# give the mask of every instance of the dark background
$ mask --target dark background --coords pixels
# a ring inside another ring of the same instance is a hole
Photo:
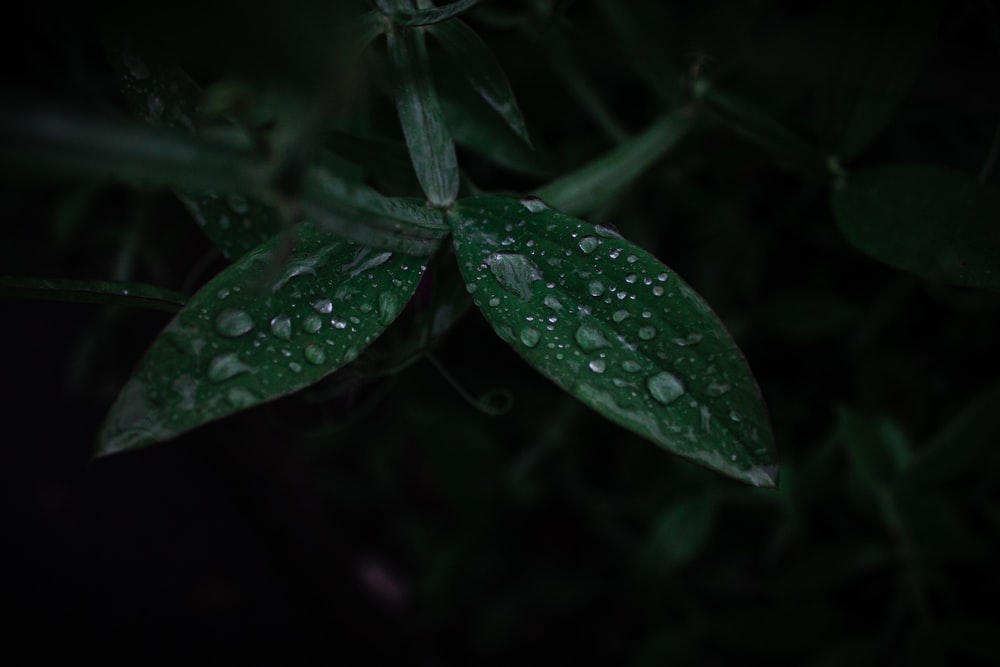
[[[1000,399],[996,345],[1000,338],[1000,301],[993,295],[926,282],[868,259],[839,236],[827,206],[828,189],[777,168],[769,156],[721,124],[707,121],[624,196],[586,218],[610,223],[683,275],[714,307],[744,350],[768,403],[782,460],[781,490],[754,490],[691,465],[607,422],[528,368],[473,309],[436,347],[437,359],[474,395],[501,388],[513,396],[512,410],[498,418],[479,413],[425,361],[397,374],[377,374],[364,359],[317,387],[134,453],[91,460],[97,427],[129,373],[169,317],[161,313],[52,302],[2,301],[0,585],[6,645],[46,654],[120,654],[135,658],[209,656],[243,662],[317,657],[350,665],[402,659],[421,665],[589,660],[604,664],[725,664],[756,659],[787,665],[986,664],[997,658],[1000,524]],[[684,78],[701,75],[750,100],[813,142],[816,94],[826,83],[821,51],[835,24],[825,3],[628,3],[636,34],[614,30],[596,2],[488,2],[467,19],[496,51],[517,94],[538,152],[517,164],[488,161],[489,146],[460,146],[460,164],[485,190],[526,191],[613,147],[615,130],[636,134],[669,104],[643,78],[643,64]],[[324,40],[323,22],[356,10],[352,4],[287,2],[275,7],[251,3],[235,13],[176,2],[140,8],[101,2],[87,10],[50,3],[20,8],[6,24],[5,97],[64,101],[124,113],[100,39],[127,31],[154,52],[172,55],[204,82],[227,76],[304,92],[327,72],[314,58]],[[66,278],[128,278],[190,293],[224,265],[172,194],[113,185],[23,183],[8,171],[1,185],[0,274]],[[1000,120],[1000,45],[996,3],[952,0],[909,96],[888,127],[857,163],[936,162],[978,175]],[[392,105],[374,85],[362,111],[344,116],[341,129],[400,139]],[[603,101],[610,123],[577,95],[581,80]],[[629,56],[629,40],[651,43],[656,59],[642,63]],[[443,66],[437,78],[444,97],[464,95]],[[407,336],[405,316],[382,349]],[[371,66],[376,80],[383,43],[376,42]]]

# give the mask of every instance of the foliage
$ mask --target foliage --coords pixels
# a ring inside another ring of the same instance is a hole
[[[286,647],[450,663],[581,658],[616,664],[705,664],[758,658],[781,664],[910,664],[992,660],[1000,518],[997,483],[1000,204],[994,165],[1000,146],[1000,20],[992,1],[687,3],[536,0],[291,3],[38,5],[9,20],[27,57],[10,61],[10,93],[0,101],[0,161],[9,216],[0,267],[10,394],[9,485],[23,531],[13,598],[38,611],[21,622],[52,625],[55,595],[71,599],[61,628],[90,645],[110,639],[125,650],[259,655]],[[61,513],[84,528],[43,534],[38,526]],[[91,572],[112,583],[105,595],[82,594]],[[68,575],[44,584],[45,552]],[[71,534],[83,545],[73,552],[56,547]],[[231,634],[207,632],[214,613]],[[275,631],[248,637],[259,622]]]

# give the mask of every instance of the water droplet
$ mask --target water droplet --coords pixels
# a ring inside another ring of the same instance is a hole
[[[652,340],[656,335],[656,329],[651,326],[644,326],[639,328],[638,333],[639,338],[645,341]]]
[[[301,372],[302,368],[301,364],[294,362],[289,362],[288,366],[291,371],[295,373]]]
[[[341,330],[347,328],[347,322],[344,320],[336,318],[330,320],[332,325],[335,329],[339,329]]]
[[[621,235],[614,226],[607,224],[595,226],[595,232],[600,236],[607,238],[611,238],[622,239]]]
[[[496,307],[500,305],[501,301],[498,297],[491,297],[488,302],[491,307]]]
[[[553,296],[549,295],[544,298],[543,303],[545,306],[553,310],[558,311],[562,310],[563,306],[559,300]]]
[[[606,369],[606,362],[602,359],[598,358],[590,361],[588,365],[591,371],[598,374],[604,373]]]
[[[342,359],[344,363],[348,363],[356,359],[359,353],[356,347],[349,347],[345,352]]]
[[[664,292],[664,288],[661,286],[654,286],[652,290],[653,294],[656,296],[662,296]]]
[[[731,388],[730,384],[726,384],[711,382],[708,387],[706,391],[709,396],[716,397],[720,396],[728,392]]]
[[[661,282],[665,282],[668,278],[668,274],[665,272],[658,274],[657,279]]]
[[[685,338],[674,338],[673,343],[681,347],[695,345],[701,342],[704,336],[698,333],[691,333]]]
[[[575,334],[575,340],[584,351],[590,351],[611,346],[603,334],[597,329],[588,325],[581,325],[577,330]]]
[[[326,298],[315,301],[311,304],[317,313],[324,314],[330,314],[333,309],[333,305],[331,299]]]
[[[669,404],[681,397],[684,393],[685,389],[681,381],[675,376],[668,372],[664,371],[650,377],[647,381],[647,387],[652,397],[657,401],[665,405]]]
[[[541,335],[540,332],[533,328],[529,327],[524,327],[520,333],[520,339],[522,343],[528,347],[535,347],[541,339]]]
[[[189,375],[185,374],[174,380],[171,386],[176,393],[181,397],[182,401],[180,407],[184,410],[192,410],[195,406],[195,394],[199,385],[198,381]]]
[[[620,256],[621,252],[621,249],[617,249],[612,250],[609,254],[610,259],[616,259]]]
[[[227,393],[227,398],[232,406],[239,409],[249,407],[253,405],[257,402],[257,397],[246,388],[237,386],[229,389]]]
[[[253,329],[255,325],[249,314],[242,310],[228,308],[220,311],[215,320],[215,327],[219,334],[223,336],[233,338],[241,336],[247,333]]]
[[[631,284],[635,284],[637,282],[638,278],[637,274],[633,273],[631,273],[627,275],[625,279],[627,283]]]
[[[217,298],[223,300],[227,298],[231,293],[230,288],[220,288],[217,292]]]
[[[322,319],[316,314],[307,314],[302,321],[302,328],[309,333],[317,333],[322,327]]]
[[[644,319],[649,319],[653,316],[652,315],[651,311],[642,311],[641,316]]]
[[[537,197],[525,197],[520,202],[524,208],[533,213],[537,213],[548,209],[548,207],[543,200]]]
[[[316,365],[319,365],[324,363],[326,359],[326,355],[322,347],[316,344],[308,344],[304,350],[304,355],[307,361]]]
[[[626,260],[629,264],[634,263],[638,261],[638,257],[635,255],[629,255]]]
[[[537,266],[527,257],[521,254],[513,253],[498,253],[492,254],[486,258],[485,262],[500,285],[524,301],[530,300],[532,296],[531,286],[533,282],[541,280],[543,276]]]
[[[398,313],[398,299],[396,293],[387,291],[379,293],[378,302],[378,310],[381,321],[385,324],[390,323]]]
[[[250,366],[241,361],[236,353],[226,353],[214,357],[210,362],[207,375],[210,381],[218,383],[222,382],[252,370]]]
[[[145,63],[137,57],[131,54],[123,54],[122,59],[134,79],[141,80],[146,79],[149,75],[149,70]]]
[[[228,200],[230,208],[239,215],[245,215],[249,210],[249,205],[246,199],[239,195],[230,195]]]
[[[628,311],[622,309],[614,312],[612,316],[613,322],[619,323],[623,321],[630,316],[629,315]]]
[[[734,422],[740,422],[742,421],[742,417],[735,411],[730,411],[729,416],[730,420]]]
[[[467,293],[471,294],[475,293],[478,287],[478,285],[474,283],[467,283],[466,285],[466,289]]]
[[[605,291],[605,287],[603,283],[595,280],[589,283],[588,290],[591,296],[597,297],[602,295]]]
[[[287,340],[291,338],[292,328],[291,318],[287,315],[282,314],[274,317],[270,322],[270,327],[273,334],[280,339]]]
[[[592,253],[600,244],[600,240],[593,236],[583,236],[580,240],[578,244],[582,252],[586,254]]]

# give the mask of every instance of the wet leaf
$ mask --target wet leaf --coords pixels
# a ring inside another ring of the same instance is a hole
[[[671,451],[727,475],[760,486],[775,486],[777,476],[777,456],[764,404],[745,359],[709,306],[671,270],[609,229],[594,226],[552,210],[537,198],[476,197],[462,200],[450,214],[459,264],[474,300],[498,334],[535,368],[596,411]]]
[[[846,238],[860,250],[889,265],[933,281],[991,290],[1000,292],[1000,191],[969,176],[947,167],[932,165],[894,165],[873,167],[851,172],[833,191],[832,206],[837,225]]]
[[[531,145],[524,119],[505,73],[493,53],[477,34],[462,21],[457,19],[435,25],[428,29],[430,33],[451,57],[453,64],[465,77],[474,90],[500,115],[511,129],[527,144]]]
[[[420,26],[441,23],[470,9],[478,4],[479,0],[458,0],[436,7],[431,7],[416,9],[405,7],[409,3],[395,1],[395,7],[392,2],[383,1],[379,3],[381,10],[390,16],[393,23],[400,26]]]
[[[453,142],[446,126],[431,76],[423,33],[418,30],[402,30],[389,31],[387,37],[396,106],[412,162],[418,179],[429,201],[436,206],[448,206],[454,201],[459,189],[459,171]]]
[[[169,324],[146,353],[107,416],[100,435],[99,455],[162,441],[200,425],[311,385],[357,357],[395,319],[414,292],[423,270],[421,258],[374,250],[339,240],[305,222],[292,228],[293,251],[286,261],[276,265],[290,239],[281,234],[243,257],[204,286]]]

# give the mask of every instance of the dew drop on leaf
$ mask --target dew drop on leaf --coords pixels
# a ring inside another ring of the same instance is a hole
[[[588,290],[591,296],[597,297],[602,295],[605,291],[605,287],[603,283],[595,280],[590,282],[588,286]]]
[[[301,364],[293,361],[288,364],[289,368],[292,372],[297,373],[301,372],[302,368]]]
[[[316,301],[312,303],[312,307],[316,310],[317,313],[324,314],[328,314],[332,313],[333,307],[332,301],[328,298],[324,298]]]
[[[252,370],[250,366],[241,361],[236,353],[225,353],[214,357],[210,362],[207,375],[209,380],[213,382],[220,383]]]
[[[593,236],[585,236],[580,239],[578,244],[582,252],[586,254],[590,254],[599,246],[600,240]]]
[[[496,307],[500,305],[501,301],[498,297],[491,297],[488,302],[491,307]]]
[[[602,348],[610,347],[611,345],[599,330],[589,325],[581,325],[577,330],[575,334],[575,339],[583,351],[591,351]]]
[[[228,308],[219,312],[215,320],[215,327],[218,333],[223,336],[233,338],[241,336],[251,331],[254,327],[254,323],[249,314],[242,310]]]
[[[316,314],[307,314],[302,321],[302,328],[309,333],[316,333],[322,328],[322,319]]]
[[[249,210],[249,205],[246,199],[239,195],[231,195],[229,198],[229,206],[237,215],[245,215]]]
[[[648,341],[653,339],[656,335],[656,329],[652,326],[643,326],[638,329],[638,335],[641,340]]]
[[[604,359],[598,358],[590,361],[588,365],[591,371],[595,373],[600,374],[604,373],[606,369],[606,363]]]
[[[520,331],[520,339],[523,344],[528,347],[535,347],[539,342],[541,338],[541,335],[539,331],[530,327],[526,327]]]
[[[642,369],[641,368],[640,364],[633,360],[629,359],[622,362],[622,367],[625,371],[631,373],[635,373]]]
[[[324,363],[326,359],[326,355],[323,349],[319,345],[313,344],[308,344],[304,350],[304,355],[307,361],[316,365],[320,365]]]
[[[277,337],[284,340],[288,340],[291,338],[292,326],[291,318],[287,315],[282,314],[274,317],[270,322],[270,327],[273,334]]]
[[[378,300],[378,310],[381,321],[386,324],[392,321],[398,311],[398,302],[396,294],[392,292],[387,291],[379,293]]]
[[[526,256],[516,253],[504,253],[496,252],[486,258],[485,262],[500,285],[522,300],[527,301],[532,298],[531,284],[542,279],[542,273],[534,263]]]
[[[669,372],[664,371],[650,377],[647,381],[647,387],[652,397],[657,401],[665,405],[669,404],[675,401],[683,395],[685,391],[683,384],[678,378]]]
[[[237,386],[229,389],[226,395],[228,402],[235,408],[240,409],[249,407],[257,402],[257,397],[246,388]]]
[[[629,317],[629,312],[623,309],[615,311],[612,315],[613,322],[620,323]]]
[[[525,197],[520,202],[524,208],[533,213],[541,212],[549,208],[542,199],[535,197]]]

